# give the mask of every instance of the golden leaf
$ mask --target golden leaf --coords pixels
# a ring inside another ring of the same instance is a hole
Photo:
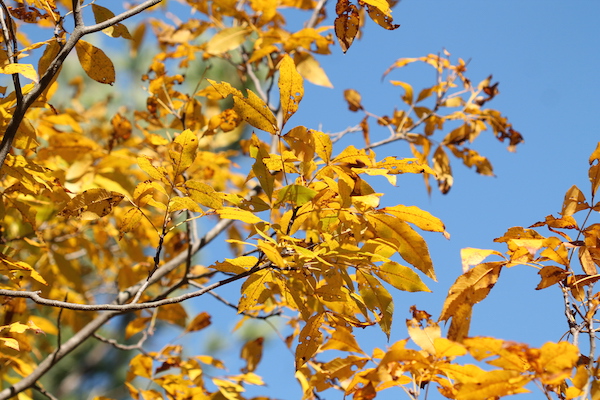
[[[202,312],[197,314],[191,322],[185,327],[185,332],[193,332],[201,330],[205,328],[211,324],[211,315],[206,312]]]
[[[242,368],[242,373],[254,372],[262,357],[264,338],[260,337],[258,338],[247,342],[242,348],[240,356],[243,360],[246,360],[246,366]]]
[[[403,259],[424,273],[431,278],[435,280],[435,274],[432,263],[426,243],[422,237],[418,234],[407,224],[401,220],[395,217],[383,214],[368,214],[367,219],[374,229],[382,238],[393,240],[397,246],[397,250]]]
[[[122,37],[126,39],[132,39],[132,37],[128,30],[126,26],[120,23],[117,23],[101,31],[111,37],[115,38]],[[94,3],[91,4],[95,20],[96,23],[100,23],[105,21],[115,16],[113,12],[106,8],[98,5]]]
[[[461,307],[468,305],[472,306],[484,299],[495,284],[503,267],[506,262],[488,262],[476,266],[457,278],[455,282],[450,288],[442,309],[440,316],[440,320],[447,320],[457,314]],[[466,310],[462,310],[462,314]]]
[[[192,198],[188,197],[181,197],[177,196],[170,199],[168,207],[169,211],[172,212],[183,210],[188,210],[194,212],[202,213],[202,209],[198,205]]]
[[[241,256],[234,259],[226,259],[222,262],[217,262],[211,267],[219,271],[227,273],[240,274],[248,271],[253,267],[257,266],[258,262],[257,258],[253,256]]]
[[[303,80],[297,70],[293,60],[286,54],[283,58],[279,65],[279,79],[278,84],[280,92],[280,100],[283,113],[283,124],[285,124],[288,120],[297,110],[304,93]]]
[[[255,214],[249,211],[231,207],[226,207],[216,210],[217,214],[218,214],[224,219],[229,219],[238,220],[250,224],[255,224],[261,222],[265,222]]]
[[[123,195],[117,192],[110,192],[104,189],[98,188],[87,190],[77,195],[67,203],[59,215],[68,218],[75,217],[84,220],[92,220],[100,218],[109,214],[115,206],[119,204],[124,197]]]
[[[81,65],[88,76],[98,82],[111,85],[115,82],[115,71],[113,63],[102,50],[83,40],[79,40],[76,45],[76,52]]]
[[[32,64],[23,64],[13,63],[0,67],[0,74],[6,74],[10,75],[15,74],[21,74],[26,78],[31,80],[37,83],[39,79],[36,71]]]
[[[317,313],[309,318],[299,335],[299,343],[296,349],[295,358],[296,370],[300,369],[307,361],[315,355],[322,341],[322,334],[320,329],[325,317],[325,313]]]
[[[493,250],[482,249],[472,248],[461,248],[461,253],[462,267],[463,273],[467,272],[471,266],[476,265],[482,262],[486,258],[491,255],[496,255],[505,258],[500,252]]]
[[[409,335],[415,344],[416,344],[423,350],[430,354],[436,354],[436,350],[434,344],[435,340],[441,338],[441,329],[437,323],[421,327],[418,320],[414,318],[406,321],[407,328]]]
[[[120,224],[118,229],[119,231],[119,240],[121,240],[125,233],[131,232],[133,230],[138,227],[143,216],[142,211],[136,207],[132,207],[127,211],[121,219]]]
[[[316,85],[330,88],[334,88],[330,81],[325,72],[314,57],[310,53],[302,52],[295,52],[294,61],[298,71],[304,79]]]
[[[396,205],[394,206],[383,208],[381,211],[395,216],[407,222],[415,225],[422,230],[434,232],[445,232],[445,227],[441,220],[415,206]]]
[[[432,292],[422,281],[418,275],[412,269],[392,261],[386,262],[379,267],[375,267],[373,270],[377,276],[397,289],[409,292],[419,292],[417,291]]]
[[[393,85],[397,86],[401,86],[405,91],[405,93],[402,98],[404,102],[408,104],[408,105],[412,105],[413,103],[413,89],[411,85],[405,82],[392,80],[394,81],[390,81]]]
[[[173,166],[175,176],[182,174],[193,162],[196,156],[196,151],[198,147],[198,138],[191,130],[187,129],[179,134],[173,141],[173,147],[169,152]]]
[[[199,204],[212,209],[218,209],[222,208],[223,204],[223,200],[221,196],[216,192],[212,186],[206,184],[199,181],[191,180],[186,180],[185,185],[190,197]]]
[[[139,355],[134,356],[130,363],[130,372],[137,376],[138,376],[150,379],[152,378],[152,358],[146,355],[142,354],[137,354]]]
[[[349,110],[355,112],[363,109],[363,107],[361,103],[361,97],[360,93],[353,89],[348,89],[344,91],[344,97],[347,102],[348,102],[348,106]]]
[[[208,54],[217,55],[222,54],[235,49],[242,45],[248,39],[248,29],[243,26],[239,26],[235,27],[231,27],[223,29],[214,35],[206,44],[206,51]]]
[[[152,165],[152,159],[146,156],[142,156],[137,158],[137,163],[143,171],[147,173],[150,177],[156,180],[161,181],[166,184],[170,184],[170,180],[167,175],[163,168],[158,168]]]
[[[393,299],[391,295],[378,279],[369,273],[366,273],[359,269],[356,274],[356,279],[358,284],[358,288],[366,306],[371,310],[379,315],[380,318],[378,322],[382,330],[389,339],[391,331],[392,318],[394,309]]]

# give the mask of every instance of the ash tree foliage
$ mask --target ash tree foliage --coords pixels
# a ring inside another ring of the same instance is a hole
[[[466,62],[446,52],[399,59],[383,74],[401,103],[386,110],[365,110],[359,93],[351,88],[339,93],[357,118],[345,132],[324,132],[293,118],[304,99],[305,85],[332,86],[318,57],[351,50],[365,23],[395,31],[391,0],[338,0],[336,4],[322,0],[180,1],[186,12],[174,19],[159,0],[131,2],[123,8],[111,1],[21,0],[0,2],[2,81],[0,104],[3,139],[0,145],[1,180],[0,327],[0,399],[57,398],[45,380],[77,349],[109,345],[127,354],[127,373],[119,384],[132,399],[246,399],[249,386],[269,397],[269,368],[260,368],[264,338],[251,339],[241,348],[239,373],[212,356],[171,343],[156,351],[147,350],[149,340],[164,323],[179,327],[181,335],[193,337],[211,324],[211,309],[191,313],[187,299],[213,297],[229,306],[236,330],[253,320],[279,317],[278,334],[294,356],[280,359],[295,363],[295,376],[305,399],[318,399],[335,390],[335,398],[373,399],[383,391],[400,398],[423,399],[435,391],[452,400],[493,399],[534,390],[549,399],[600,398],[596,345],[598,294],[594,289],[600,257],[600,225],[592,219],[600,208],[595,196],[600,185],[600,146],[590,155],[590,189],[570,188],[559,211],[528,227],[513,227],[494,241],[506,244],[506,252],[470,248],[462,250],[463,274],[456,278],[437,318],[413,306],[406,322],[406,339],[364,350],[355,335],[357,329],[380,329],[389,337],[395,311],[391,291],[431,291],[437,277],[421,230],[449,236],[441,220],[417,206],[393,202],[372,187],[376,179],[396,186],[406,173],[422,175],[426,189],[448,193],[453,183],[452,163],[461,163],[483,175],[493,175],[492,164],[472,147],[479,135],[493,135],[513,152],[523,139],[500,112],[487,106],[499,92],[491,76],[478,83],[469,80]],[[487,296],[504,268],[529,266],[539,271],[539,290],[557,285],[563,293],[568,330],[565,340],[535,348],[498,338],[469,336],[472,308]],[[135,110],[116,103],[110,95],[84,107],[80,96],[119,79],[112,60],[92,36],[107,35],[118,50],[134,58],[145,39],[155,52],[138,82],[147,95],[145,106]],[[419,88],[392,78],[409,63],[431,70],[431,86]],[[292,8],[303,11],[306,21],[301,29],[289,31],[282,11]],[[76,59],[89,79],[73,76],[59,79],[66,56]],[[377,150],[404,144],[410,157],[378,156]],[[199,59],[207,66],[201,78],[191,81],[189,70]],[[75,90],[68,102],[56,97],[65,81]],[[237,284],[241,293],[225,298],[218,288]],[[231,65],[229,76],[220,75],[212,65]],[[111,320],[121,321],[122,330],[104,329]],[[213,245],[230,252],[209,252]]]

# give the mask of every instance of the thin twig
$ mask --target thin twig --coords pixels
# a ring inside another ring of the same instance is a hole
[[[142,332],[142,337],[136,344],[130,345],[126,345],[119,343],[113,339],[106,338],[95,332],[92,336],[96,339],[102,342],[109,344],[117,349],[125,351],[137,350],[146,355],[148,354],[142,347],[143,343],[147,340],[149,334],[145,331]]]
[[[59,400],[58,398],[37,384],[36,383],[33,387],[35,390],[46,397],[51,400]]]

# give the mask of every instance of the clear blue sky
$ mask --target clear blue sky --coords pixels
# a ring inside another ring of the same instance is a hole
[[[446,197],[435,192],[428,198],[420,179],[400,176],[398,187],[381,185],[378,189],[386,192],[385,201],[419,206],[442,219],[452,237],[448,242],[440,235],[426,234],[439,282],[425,281],[434,293],[412,294],[398,293],[395,297],[396,318],[392,330],[392,342],[407,337],[404,321],[408,316],[408,308],[414,304],[437,317],[448,289],[461,272],[460,249],[466,247],[505,249],[492,241],[513,226],[528,226],[560,210],[565,191],[574,184],[588,191],[587,159],[600,139],[596,120],[600,104],[600,52],[600,2],[589,0],[571,1],[402,0],[394,10],[394,21],[402,25],[397,31],[386,31],[368,20],[363,39],[355,41],[346,55],[335,45],[333,55],[319,59],[335,88],[327,89],[307,84],[300,110],[289,123],[335,132],[358,123],[363,116],[348,112],[342,93],[347,87],[359,90],[366,109],[381,114],[390,113],[395,106],[402,107],[402,90],[387,83],[389,79],[408,81],[418,91],[424,85],[432,85],[434,77],[430,68],[398,70],[381,82],[381,74],[399,57],[417,57],[447,49],[455,57],[470,59],[468,74],[475,83],[492,74],[499,83],[500,95],[488,105],[501,111],[526,140],[515,153],[508,153],[503,145],[485,131],[473,147],[492,161],[496,177],[482,177],[454,162],[455,185]],[[539,346],[548,341],[558,341],[567,328],[558,287],[535,292],[539,280],[535,270],[524,266],[504,270],[488,299],[475,307],[470,335],[492,336]],[[301,399],[300,387],[293,377],[293,356],[274,338],[266,344],[266,353],[257,373],[264,376],[268,386],[255,392],[283,399]],[[220,310],[212,316],[216,327],[232,328],[236,319],[231,310],[204,297],[192,301],[190,308]],[[375,327],[359,332],[364,348],[387,346],[385,336]],[[407,145],[398,142],[376,152],[410,157]],[[217,353],[218,357],[233,361],[239,354],[239,348],[229,348]],[[380,399],[405,398],[400,390],[391,389],[381,394]],[[373,125],[371,137],[385,137],[388,132]],[[194,335],[194,345],[205,342],[215,330],[209,328],[199,341]],[[203,254],[203,261],[209,263],[221,253]],[[342,398],[341,394],[325,393],[327,399]],[[440,398],[436,390],[431,390],[429,399]],[[539,393],[535,393],[521,398],[540,398]],[[202,344],[189,352],[204,350]],[[332,2],[328,7],[330,14],[334,14]]]

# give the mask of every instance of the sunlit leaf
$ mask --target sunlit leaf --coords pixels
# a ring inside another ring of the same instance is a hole
[[[125,197],[121,194],[116,192],[110,192],[104,189],[96,188],[98,189],[90,189],[77,195],[68,202],[58,215],[69,218],[75,217],[85,220],[91,220],[100,218],[109,214],[115,206]]]
[[[288,120],[297,110],[304,93],[303,80],[301,76],[297,71],[293,60],[286,54],[279,65],[279,79],[278,84],[280,92],[280,100],[283,113],[283,123],[285,124]]]
[[[295,354],[296,370],[300,369],[307,361],[315,355],[322,341],[322,334],[320,329],[325,317],[325,313],[317,313],[309,318],[299,335],[299,342]]]
[[[88,76],[98,82],[111,85],[115,82],[115,71],[113,63],[102,50],[83,40],[79,40],[75,47],[78,58],[82,67]]]

